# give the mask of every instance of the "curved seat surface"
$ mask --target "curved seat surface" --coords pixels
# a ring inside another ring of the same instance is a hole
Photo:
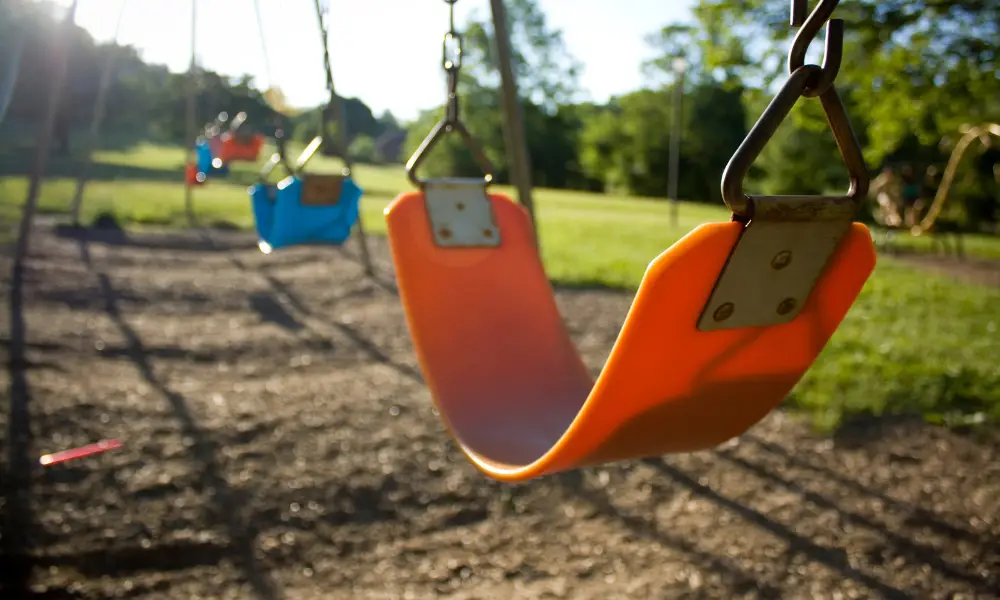
[[[196,162],[199,171],[206,174],[211,173],[214,169],[213,164],[214,154],[208,141],[203,140],[199,140],[196,144],[195,148]]]
[[[242,161],[248,161],[250,162],[258,160],[260,152],[263,146],[264,139],[262,134],[254,134],[250,139],[245,142],[241,142],[237,137],[231,133],[227,132],[221,136],[221,140],[219,146],[218,154],[223,162]]]
[[[581,360],[564,326],[536,249],[528,212],[504,195],[489,194],[502,242],[497,248],[440,248],[433,241],[423,193],[406,193],[384,210],[399,290],[411,336],[425,379],[445,424],[472,462],[488,476],[512,482],[581,466],[713,447],[745,431],[781,403],[818,355],[851,306],[874,267],[876,254],[866,226],[852,224],[796,320],[777,326],[700,332],[695,325],[743,226],[736,222],[700,225],[650,263],[606,365],[595,383]]]
[[[254,218],[254,225],[259,239],[266,241],[273,227],[277,186],[262,183],[258,183],[249,187],[248,191],[250,196],[252,213]]]
[[[359,204],[363,191],[349,178],[344,179],[338,201],[331,205],[306,205],[302,203],[302,179],[292,176],[281,182],[273,193],[273,201],[268,199],[266,187],[259,183],[249,189],[251,204],[259,237],[273,249],[291,246],[312,244],[341,245],[346,241],[359,217]]]

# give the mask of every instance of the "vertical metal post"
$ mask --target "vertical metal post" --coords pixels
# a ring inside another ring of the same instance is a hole
[[[60,107],[66,75],[68,70],[69,47],[73,39],[70,31],[74,24],[78,0],[73,0],[62,24],[62,31],[57,34],[55,41],[56,49],[54,63],[54,71],[50,86],[49,100],[46,113],[38,140],[35,162],[29,184],[28,194],[23,209],[15,251],[14,267],[19,270],[28,253],[31,230],[45,171],[48,161],[56,118]]]
[[[532,195],[530,158],[528,150],[523,117],[519,101],[515,75],[512,64],[511,53],[511,42],[506,10],[502,0],[490,0],[494,27],[494,34],[501,78],[504,119],[504,133],[506,150],[511,177],[518,191],[519,200],[528,211],[531,217],[537,245],[540,250],[540,242]]]
[[[674,227],[679,227],[679,172],[680,152],[683,112],[684,77],[686,66],[683,58],[679,57],[675,59],[673,67],[676,75],[672,92],[672,108],[669,175],[668,188],[668,196],[671,202],[671,222]]]
[[[22,31],[18,36],[14,43],[14,47],[9,57],[7,68],[8,75],[0,92],[0,123],[1,125],[11,104],[20,74],[22,56],[27,42],[28,34]]]
[[[71,206],[72,223],[78,225],[84,190],[92,163],[92,154],[98,146],[100,129],[105,112],[105,107],[112,74],[114,70],[114,63],[117,49],[116,47],[126,7],[128,0],[121,0],[120,10],[117,19],[114,36],[115,45],[112,49],[101,73],[90,126],[89,137],[83,162],[80,167],[75,191]]]
[[[330,48],[327,44],[327,38],[326,25],[323,18],[323,8],[320,4],[320,0],[314,0],[313,3],[316,8],[316,21],[319,26],[319,33],[323,48],[323,67],[326,71],[326,87],[330,94],[330,99],[326,106],[321,108],[319,112],[320,124],[320,135],[325,143],[327,140],[327,128],[329,124],[329,116],[326,112],[331,109],[337,100],[337,95],[333,87],[333,70],[330,66]],[[341,127],[338,122],[337,127]]]
[[[196,35],[197,29],[196,8],[197,0],[191,0],[191,20],[190,59],[188,77],[188,91],[186,109],[186,131],[185,164],[194,159],[194,146],[196,139],[196,93],[197,89],[196,78]],[[190,226],[195,226],[195,219],[193,203],[193,188],[192,183],[185,181],[185,208]]]
[[[328,107],[331,112],[336,126],[336,134],[334,140],[335,151],[339,154],[349,171],[353,171],[353,164],[348,155],[347,142],[347,121],[341,98],[336,94],[328,45],[328,24],[324,23],[322,8],[319,0],[314,0],[315,7],[320,27],[328,89],[330,94]],[[362,260],[366,274],[370,276],[374,275],[374,268],[372,263],[363,222],[364,221],[360,210],[355,226],[358,236]],[[326,140],[326,127],[327,123],[326,110],[321,110],[322,140]]]

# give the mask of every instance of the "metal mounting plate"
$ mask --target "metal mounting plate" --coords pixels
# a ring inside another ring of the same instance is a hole
[[[302,193],[300,203],[305,206],[335,206],[339,201],[345,177],[338,174],[307,174],[302,176]]]
[[[847,211],[851,207],[843,202],[819,220],[805,220],[805,216],[789,219],[787,213],[776,210],[753,220],[744,229],[720,275],[698,323],[698,329],[702,331],[778,325],[794,320],[807,300],[831,256],[850,227],[851,219],[834,213]],[[779,216],[784,218],[771,220],[767,217]]]
[[[495,221],[491,203],[487,196],[483,179],[432,179],[424,182],[425,201],[435,243],[442,247],[498,247],[501,242],[501,235]]]

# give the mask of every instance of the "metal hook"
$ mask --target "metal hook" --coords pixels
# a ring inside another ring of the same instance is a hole
[[[477,164],[483,171],[484,184],[492,183],[493,176],[493,165],[483,150],[460,120],[450,122],[446,118],[439,121],[415,151],[406,165],[407,176],[414,185],[422,188],[425,181],[419,178],[416,171],[429,154],[430,150],[443,138],[445,134],[454,131],[458,133]]]
[[[791,0],[791,25],[799,28],[790,48],[788,59],[789,74],[793,73],[805,64],[805,58],[810,44],[817,36],[824,23],[826,24],[826,35],[822,71],[816,81],[810,81],[803,95],[807,97],[815,97],[824,93],[833,83],[839,72],[843,56],[844,32],[844,23],[842,19],[830,19],[840,0],[821,0],[813,11],[806,17],[807,0]]]
[[[302,171],[306,165],[320,148],[323,142],[323,135],[318,135],[306,146],[298,158],[293,168],[293,170],[297,173]]]
[[[283,161],[281,154],[278,152],[274,152],[271,156],[263,165],[259,172],[258,179],[259,183],[266,183],[267,179],[274,168],[280,165],[285,165],[287,170],[291,173]]]
[[[309,161],[313,158],[323,145],[324,141],[322,135],[317,135],[301,153],[292,169],[292,173],[300,175]],[[351,173],[351,165],[344,153],[337,151],[332,155],[341,159],[345,164],[342,174],[348,177]]]
[[[277,149],[265,163],[259,171],[258,180],[261,183],[267,183],[268,178],[275,168],[280,165],[288,176],[295,174],[294,168],[290,163],[286,153],[284,136],[283,132],[276,132],[275,139]]]
[[[734,154],[723,173],[722,182],[722,198],[733,213],[735,220],[746,221],[752,219],[755,213],[756,201],[766,197],[745,195],[743,182],[751,166],[801,96],[805,95],[808,84],[818,76],[821,68],[815,65],[807,65],[793,73],[765,110],[758,121]],[[869,177],[863,154],[836,87],[831,85],[819,97],[841,155],[847,168],[850,181],[849,188],[843,196],[789,197],[798,200],[810,199],[833,205],[840,203],[851,206],[852,211],[866,196],[869,186]]]

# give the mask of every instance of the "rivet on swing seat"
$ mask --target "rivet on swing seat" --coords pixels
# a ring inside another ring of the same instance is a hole
[[[384,212],[400,295],[419,362],[441,416],[467,456],[485,473],[500,480],[517,481],[578,467],[626,459],[711,448],[745,431],[778,406],[814,361],[851,306],[875,265],[874,249],[867,229],[862,224],[851,224],[794,320],[776,325],[700,331],[698,321],[745,225],[737,222],[700,225],[649,264],[612,353],[596,382],[591,379],[563,324],[537,251],[529,216],[523,208],[502,194],[489,194],[490,209],[503,243],[497,246],[453,247],[439,245],[429,217],[429,199],[421,192],[401,194]],[[467,187],[470,203],[481,197],[481,185]]]
[[[363,193],[350,177],[341,175],[310,174],[302,176],[289,176],[275,186],[259,183],[248,188],[257,232],[261,242],[261,248],[266,251],[290,246],[318,244],[327,245],[340,245],[345,242],[358,219],[360,199]]]

